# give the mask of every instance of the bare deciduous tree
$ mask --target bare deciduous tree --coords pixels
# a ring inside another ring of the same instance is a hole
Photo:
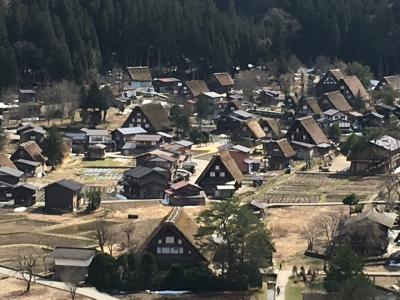
[[[306,238],[308,242],[308,245],[307,250],[312,251],[313,251],[315,239],[319,237],[321,234],[321,229],[317,222],[313,221],[310,221],[303,229],[303,234]]]
[[[64,271],[61,276],[61,279],[64,283],[66,287],[67,288],[72,300],[74,300],[75,299],[77,290],[80,283],[79,280],[74,271]]]
[[[131,222],[122,228],[122,230],[125,234],[127,241],[127,248],[130,249],[131,249],[132,245],[132,241],[131,238],[133,234],[135,227],[133,223]]]
[[[104,252],[104,247],[109,239],[110,235],[105,218],[104,217],[100,217],[99,219],[98,217],[94,225],[93,230],[99,246],[102,252]]]
[[[29,250],[22,253],[17,256],[17,269],[19,273],[20,273],[22,278],[26,283],[26,292],[29,292],[31,287],[32,280],[35,280],[34,272],[33,270],[36,265],[36,258],[33,252],[34,251]]]
[[[334,235],[340,223],[340,221],[344,219],[345,217],[343,213],[338,211],[337,212],[333,211],[325,214],[318,218],[317,222],[316,222],[318,227],[319,227],[325,236],[327,241],[330,245],[332,244]]]

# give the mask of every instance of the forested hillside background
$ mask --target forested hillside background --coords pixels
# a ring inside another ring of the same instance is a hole
[[[398,53],[400,46],[400,0],[158,0],[6,0],[0,13],[0,88],[21,83],[38,83],[68,79],[80,83],[97,71],[104,71],[114,66],[138,65],[192,67],[198,68],[200,76],[210,72],[228,70],[235,65],[260,64],[273,61],[283,73],[289,58],[295,56],[309,66],[321,55],[346,61],[359,61],[370,66],[378,76],[400,71],[400,61]]]

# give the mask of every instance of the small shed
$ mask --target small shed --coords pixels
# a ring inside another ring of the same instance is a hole
[[[89,146],[87,151],[85,154],[85,158],[88,160],[101,160],[105,158],[105,154],[106,152],[107,146],[103,144],[97,144]]]
[[[65,281],[72,280],[75,282],[82,282],[87,278],[88,268],[92,261],[96,253],[95,249],[78,248],[70,247],[56,247],[50,255],[50,257],[54,258],[54,274],[53,276],[55,280]]]
[[[37,187],[33,185],[26,183],[19,183],[13,190],[14,205],[30,206],[34,205],[36,203],[36,199]]]
[[[236,190],[235,186],[230,184],[225,184],[227,185],[219,185],[217,186],[214,194],[214,198],[217,199],[221,199],[226,200],[224,199],[232,198]]]

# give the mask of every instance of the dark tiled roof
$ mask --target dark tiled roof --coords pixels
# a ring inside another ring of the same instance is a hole
[[[69,247],[56,247],[50,255],[50,257],[56,258],[59,259],[82,260],[87,260],[91,258],[96,254],[96,250],[94,249],[75,248]]]
[[[83,189],[84,185],[76,181],[72,180],[63,179],[63,180],[49,184],[46,188],[52,185],[59,185],[64,187],[75,192],[81,191]]]
[[[20,178],[25,173],[20,171],[19,170],[7,167],[0,167],[0,173],[6,174],[14,177]]]

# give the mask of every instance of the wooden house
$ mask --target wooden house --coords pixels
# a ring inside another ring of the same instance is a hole
[[[210,91],[208,88],[206,83],[202,80],[193,80],[191,81],[186,81],[182,87],[182,90],[179,92],[187,99],[191,99],[195,100],[202,94]]]
[[[137,127],[141,127],[149,133],[151,134],[155,134],[160,131],[165,132],[171,132],[172,130],[171,122],[170,122],[167,111],[164,108],[160,103],[150,103],[148,104],[134,107],[132,111],[122,126],[122,128]]]
[[[356,175],[390,174],[400,166],[400,141],[392,137],[386,135],[376,140],[371,140],[364,148],[356,153],[350,153],[347,158],[348,161],[351,161],[350,172]]]
[[[12,193],[15,205],[27,206],[31,206],[35,204],[36,202],[36,194],[38,189],[39,188],[35,186],[27,183],[20,183],[13,189]]]
[[[131,143],[135,144],[135,148],[139,150],[144,149],[149,149],[154,148],[161,143],[162,143],[162,138],[160,135],[154,134],[141,134],[134,137],[133,136]]]
[[[14,161],[14,163],[18,170],[22,171],[28,177],[40,177],[44,176],[44,171],[42,163],[40,162],[29,160],[22,159],[18,159]]]
[[[297,94],[293,93],[289,93],[291,94],[286,95],[284,101],[284,109],[287,110],[296,110],[297,107],[299,102],[300,98]]]
[[[0,167],[10,167],[8,168],[16,169],[16,167],[15,165],[11,160],[6,154],[0,153]]]
[[[217,129],[219,132],[228,133],[232,133],[237,130],[241,123],[245,123],[248,120],[253,119],[256,117],[254,115],[245,111],[241,110],[231,110],[228,106],[220,115],[216,120],[216,125]]]
[[[162,199],[166,190],[171,179],[171,175],[170,171],[159,167],[151,168],[140,166],[138,166],[124,173],[124,179],[122,182],[124,189],[124,194],[130,199]]]
[[[199,186],[195,184],[190,183],[187,181],[181,181],[171,185],[169,189],[166,190],[164,198],[163,203],[174,206],[188,206],[205,205],[205,198],[206,198],[205,194]]]
[[[71,180],[64,179],[57,182],[52,183],[48,185],[44,188],[45,192],[45,210],[48,211],[71,212],[75,211],[81,207],[81,203],[83,192],[84,185],[78,182]]]
[[[250,159],[251,154],[253,150],[250,148],[240,145],[235,145],[228,143],[218,147],[219,152],[228,151],[230,155],[242,173],[242,174],[246,174],[249,173],[249,166],[245,161]]]
[[[8,201],[12,199],[12,192],[13,190],[21,180],[24,173],[16,169],[11,168],[7,167],[0,167],[0,201]]]
[[[361,127],[361,128],[374,127],[382,127],[384,124],[384,115],[382,115],[376,112],[370,112],[365,114],[359,118],[358,122]]]
[[[95,144],[89,146],[87,151],[85,154],[85,159],[90,160],[103,160],[105,157],[107,146],[103,144]]]
[[[352,111],[352,108],[343,95],[343,94],[338,91],[333,91],[335,92],[326,93],[321,97],[319,101],[319,105],[322,111],[324,112],[330,109],[334,109],[340,112],[348,112]]]
[[[18,160],[22,160],[27,161],[36,162],[41,164],[42,168],[41,170],[36,171],[34,172],[38,174],[40,173],[44,173],[45,164],[47,161],[47,157],[46,157],[42,154],[42,150],[35,141],[31,141],[20,144],[16,151],[12,154],[11,159],[14,162]]]
[[[256,101],[260,106],[267,107],[272,107],[276,106],[283,101],[284,102],[283,94],[278,90],[272,90],[269,88],[264,88],[260,90],[260,91]]]
[[[326,93],[332,92],[337,90],[337,86],[340,80],[344,78],[345,77],[343,73],[338,69],[331,69],[323,75],[323,76],[320,80],[315,87],[315,92],[317,96],[319,96]]]
[[[254,147],[261,144],[263,139],[266,137],[266,134],[256,119],[250,119],[245,122],[242,122],[239,127],[234,130],[232,136],[232,141],[240,145],[248,147]]]
[[[127,71],[131,81],[130,85],[134,88],[137,89],[147,89],[152,87],[152,78],[150,70],[151,69],[147,66],[136,66],[134,67],[127,67]]]
[[[318,124],[321,128],[329,129],[331,127],[335,125],[337,125],[342,133],[350,133],[352,130],[351,126],[351,122],[348,120],[348,116],[346,113],[333,109],[329,109],[323,113],[322,118],[321,118],[317,120]]]
[[[347,76],[341,79],[338,84],[337,90],[339,90],[353,109],[360,111],[364,111],[370,107],[370,103],[371,99],[367,91],[360,81],[357,76],[351,75],[353,76]]]
[[[136,157],[136,165],[151,168],[161,168],[167,170],[169,170],[171,174],[171,179],[172,179],[178,167],[179,159],[172,156],[167,153],[161,153],[164,151],[153,151],[138,155]]]
[[[115,148],[115,143],[111,138],[109,134],[108,130],[102,129],[90,129],[84,128],[80,131],[86,135],[86,149],[87,149],[91,146],[98,144],[101,144],[106,145],[106,149],[109,151],[113,151]]]
[[[321,129],[315,120],[311,115],[307,117],[299,118],[295,122],[289,129],[287,132],[286,137],[291,144],[294,149],[297,153],[297,157],[301,159],[308,159],[313,156],[317,156],[322,155],[327,153],[330,148],[330,142]]]
[[[79,154],[83,154],[86,150],[88,145],[87,144],[87,140],[86,133],[82,132],[78,132],[80,133],[66,133],[64,134],[64,138],[68,140],[71,146],[71,151],[74,153]]]
[[[264,142],[264,146],[266,157],[268,160],[268,170],[280,170],[285,169],[291,166],[291,162],[295,155],[296,154],[292,147],[286,138],[275,140],[276,141],[271,140]]]
[[[73,280],[79,283],[84,282],[86,278],[88,273],[88,269],[96,253],[96,249],[81,248],[69,247],[61,247],[57,246],[50,254],[49,257],[54,259],[54,271],[53,278],[54,280],[63,281],[67,282],[72,273],[73,275]]]
[[[386,253],[389,242],[389,231],[393,226],[395,222],[395,218],[379,212],[374,207],[350,218],[345,221],[340,223],[334,235],[334,247],[338,247],[349,246],[358,254],[365,257],[376,256],[380,256]]]
[[[268,118],[264,117],[266,118],[262,118],[258,121],[261,127],[265,133],[265,139],[270,140],[275,140],[280,138],[281,136],[279,120],[271,118]]]
[[[224,151],[220,153],[213,156],[208,164],[196,181],[196,184],[200,186],[204,190],[207,195],[214,195],[216,190],[217,186],[221,186],[233,182],[236,189],[239,188],[243,180],[243,175],[236,163],[228,151]]]
[[[39,144],[42,142],[45,136],[46,132],[42,127],[36,126],[32,128],[27,128],[19,133],[21,142],[31,141],[35,141]]]
[[[393,117],[397,117],[396,116],[399,110],[396,107],[382,103],[379,104],[375,105],[375,109],[377,113],[384,116],[384,120],[386,121]]]
[[[147,132],[146,130],[141,127],[129,127],[125,128],[119,128],[115,130],[111,133],[112,140],[115,141],[116,149],[117,150],[121,150],[123,146],[127,143],[132,141],[135,136],[139,134],[146,134]]]
[[[376,86],[375,89],[377,91],[381,90],[385,87],[389,87],[395,91],[398,92],[400,92],[400,76],[398,75],[394,75],[396,76],[384,76],[379,82]]]
[[[316,99],[312,97],[302,97],[299,101],[297,108],[295,112],[296,116],[300,117],[309,116],[313,116],[317,118],[322,115],[322,111]]]
[[[208,86],[210,90],[216,92],[220,94],[228,93],[234,86],[234,82],[230,74],[226,72],[222,72],[224,73],[216,73],[212,74],[208,82]]]
[[[159,93],[163,93],[176,94],[182,86],[182,82],[178,79],[169,77],[170,78],[157,78],[153,80],[153,84],[155,91]]]
[[[197,240],[195,239],[198,229],[196,222],[189,217],[181,207],[174,207],[171,211],[160,223],[153,231],[146,240],[141,247],[141,250],[150,252],[155,258],[160,269],[167,270],[174,264],[179,264],[185,266],[195,266],[204,264],[208,264],[208,260],[205,255],[201,252]]]
[[[18,96],[18,100],[20,104],[22,103],[35,102],[36,100],[36,93],[34,90],[30,89],[20,89],[19,92]]]

